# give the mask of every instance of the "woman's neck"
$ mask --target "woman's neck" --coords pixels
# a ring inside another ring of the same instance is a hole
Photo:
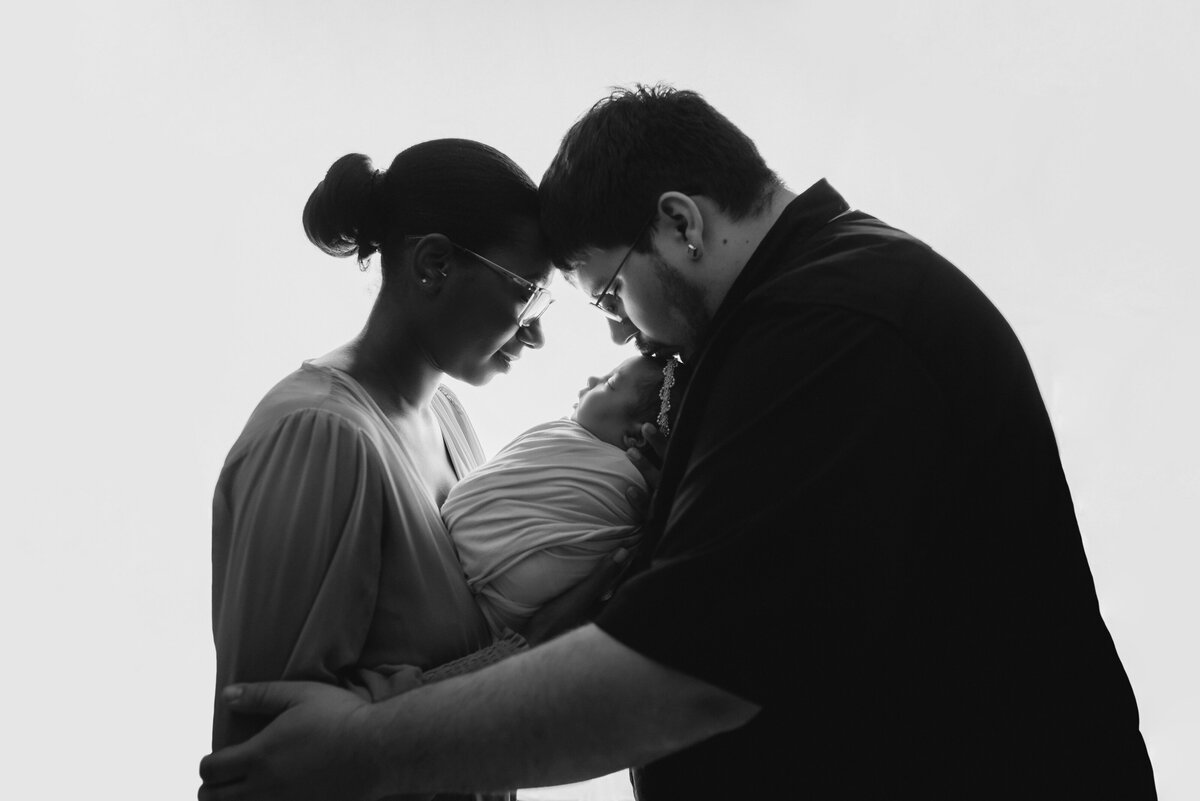
[[[319,361],[338,367],[351,375],[389,416],[410,417],[428,410],[430,401],[444,374],[431,360],[405,322],[405,315],[381,298],[375,305],[362,332],[353,340]]]

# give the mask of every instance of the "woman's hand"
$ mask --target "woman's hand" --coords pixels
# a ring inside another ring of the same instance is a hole
[[[523,635],[532,647],[591,620],[599,610],[600,606],[609,598],[624,569],[632,562],[632,550],[619,548],[603,560],[589,577],[547,603],[531,617]]]
[[[651,493],[658,487],[660,472],[667,445],[667,438],[661,434],[656,426],[650,423],[644,423],[641,428],[642,438],[626,437],[626,455],[644,477]]]

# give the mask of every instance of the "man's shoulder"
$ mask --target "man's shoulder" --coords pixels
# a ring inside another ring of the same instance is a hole
[[[907,294],[907,289],[926,280],[930,272],[949,267],[948,263],[923,242],[868,215],[857,213],[830,225],[816,235],[786,250],[747,297],[750,302],[775,304],[832,303],[850,306],[865,305],[869,308],[877,307],[881,299],[895,299],[896,293]]]
[[[798,324],[805,315],[818,308],[884,324],[898,331],[919,332],[938,324],[934,321],[951,308],[974,309],[989,305],[976,286],[959,269],[922,240],[866,214],[856,211],[823,228],[815,235],[780,251],[737,305],[735,322],[727,333],[751,334],[767,320],[766,328],[775,328],[773,321],[789,320]]]

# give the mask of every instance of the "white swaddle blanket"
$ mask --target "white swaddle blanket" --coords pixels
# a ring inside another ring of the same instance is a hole
[[[633,545],[637,538],[634,528],[639,518],[625,495],[631,485],[646,489],[646,482],[621,449],[598,439],[575,421],[563,418],[536,426],[518,437],[453,487],[442,507],[442,515],[456,545],[468,582],[494,631],[510,628],[520,633],[529,617],[548,601],[588,576],[600,560],[618,547]]]

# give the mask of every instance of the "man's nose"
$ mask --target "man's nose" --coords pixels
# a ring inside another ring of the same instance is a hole
[[[633,336],[640,332],[636,326],[627,318],[623,318],[619,321],[608,320],[610,335],[613,342],[617,344],[624,344]]]

